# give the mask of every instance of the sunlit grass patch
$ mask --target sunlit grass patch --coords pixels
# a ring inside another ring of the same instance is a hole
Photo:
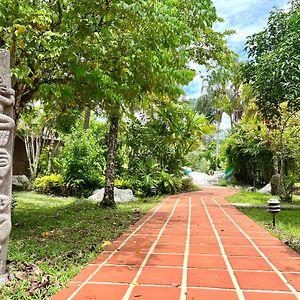
[[[18,192],[15,196],[17,205],[13,214],[13,227],[10,239],[8,264],[10,276],[10,282],[1,288],[0,299],[10,299],[14,300],[29,299],[46,299],[56,292],[81,270],[84,265],[90,261],[103,250],[104,242],[112,241],[119,236],[159,201],[159,197],[146,200],[140,200],[131,203],[119,204],[116,209],[102,209],[95,203],[88,200],[80,200],[73,198],[65,198],[53,197],[32,193]]]
[[[267,201],[271,198],[275,198],[279,199],[279,197],[277,196],[273,196],[260,193],[256,192],[251,192],[243,191],[243,189],[240,193],[226,198],[229,202],[234,203],[240,203],[259,204],[267,204]],[[294,195],[293,198],[293,204],[300,204],[300,196],[298,195]],[[283,202],[283,204],[287,204],[285,203]]]
[[[295,250],[300,253],[300,205],[299,205],[299,209],[287,210],[282,210],[276,217],[276,226],[274,229],[272,226],[272,215],[268,212],[266,208],[238,208],[245,214],[260,224],[285,243]],[[250,192],[242,191],[241,193],[228,197],[227,196],[227,200],[232,203],[238,203],[261,204],[267,204],[267,200],[275,196],[266,195],[254,192]],[[300,204],[300,198],[299,196],[294,196],[293,203],[296,204]]]

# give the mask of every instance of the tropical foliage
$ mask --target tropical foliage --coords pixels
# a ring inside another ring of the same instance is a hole
[[[250,59],[249,59],[245,68],[245,74],[247,79],[253,87],[257,98],[257,103],[264,116],[270,118],[275,115],[279,116],[279,104],[283,102],[287,102],[290,110],[300,110],[300,102],[299,98],[300,94],[300,73],[299,69],[300,59],[300,43],[299,39],[300,29],[299,25],[300,13],[300,1],[290,1],[290,8],[286,10],[275,9],[271,14],[269,18],[267,27],[262,31],[252,36],[248,39],[246,48]]]
[[[13,79],[13,86],[16,92],[16,103],[14,109],[16,124],[22,115],[24,120],[27,107],[37,101],[48,111],[55,111],[57,115],[55,122],[84,109],[88,111],[93,110],[100,116],[105,117],[109,125],[105,141],[107,145],[105,172],[106,190],[103,206],[114,206],[113,193],[114,182],[117,171],[115,162],[117,155],[121,124],[125,118],[131,118],[141,110],[148,111],[153,106],[163,106],[166,98],[175,102],[183,92],[182,87],[190,82],[195,75],[188,65],[190,60],[211,69],[219,65],[227,66],[231,59],[231,52],[226,45],[225,36],[231,32],[220,33],[213,30],[214,23],[220,21],[211,0],[199,1],[114,1],[77,1],[63,0],[52,1],[2,0],[0,6],[0,46],[10,50]],[[43,150],[38,146],[37,157],[32,164],[32,173],[35,178],[38,171],[37,163]],[[187,150],[177,142],[179,153],[171,153],[167,155],[179,156]],[[51,174],[51,165],[47,170],[47,174]],[[179,163],[173,168],[178,171]]]

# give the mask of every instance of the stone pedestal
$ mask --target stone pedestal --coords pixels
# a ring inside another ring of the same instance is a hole
[[[10,56],[8,51],[0,49],[0,284],[7,280],[6,269],[6,265],[8,249],[8,242],[11,229],[11,205],[12,183],[12,159],[13,141],[14,121],[12,117],[12,113],[14,101],[14,92],[11,88],[10,63]]]

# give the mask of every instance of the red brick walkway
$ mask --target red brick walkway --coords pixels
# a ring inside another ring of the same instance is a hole
[[[200,192],[169,197],[134,225],[129,231],[124,234],[70,282],[69,286],[51,299],[53,300],[70,299],[90,300],[94,299],[111,300],[143,299],[148,300],[197,300],[234,300],[238,299],[255,300],[287,300],[300,299],[300,256],[225,201],[224,196],[232,194],[233,190],[222,188],[204,189]]]

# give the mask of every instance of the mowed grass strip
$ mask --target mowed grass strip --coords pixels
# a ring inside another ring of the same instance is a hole
[[[242,190],[241,191],[241,192],[235,195],[226,198],[229,202],[234,203],[240,203],[259,204],[267,204],[267,202],[270,198],[274,198],[279,199],[279,197],[278,196],[274,196],[263,194],[256,192],[249,192]],[[290,204],[299,204],[299,208],[300,206],[300,196],[298,195],[294,195],[293,198],[293,202]],[[291,203],[282,202],[282,204],[289,204]]]
[[[114,240],[152,208],[161,198],[159,197],[118,205],[116,209],[102,209],[94,202],[72,198],[62,198],[47,196],[30,192],[19,192],[14,195],[17,204],[12,216],[13,227],[10,239],[8,263],[10,278],[9,282],[0,288],[0,299],[10,299],[14,300],[29,299],[47,299],[61,288],[98,254],[104,250],[104,245]]]
[[[271,232],[270,233],[278,238],[285,243],[290,247],[299,253],[300,253],[300,205],[299,209],[289,210],[282,210],[276,217],[276,226],[277,227],[273,228],[272,223],[272,215],[264,208],[239,208],[242,212],[261,225]],[[252,192],[242,192],[233,196],[227,197],[227,200],[233,203],[243,203],[262,204],[266,204],[269,199],[275,196],[265,195],[261,194]],[[294,196],[294,204],[299,204],[299,196]]]

